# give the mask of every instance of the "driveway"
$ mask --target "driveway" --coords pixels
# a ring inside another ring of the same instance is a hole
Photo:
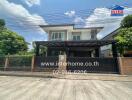
[[[6,76],[0,76],[0,99],[3,100],[132,100],[132,82],[114,81],[110,81],[92,80],[78,80],[62,79],[46,78],[24,77]]]

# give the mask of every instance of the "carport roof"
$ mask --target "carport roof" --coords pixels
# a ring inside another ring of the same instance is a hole
[[[35,41],[34,43],[37,45],[41,45],[49,47],[95,47],[102,46],[115,43],[117,42],[114,40],[82,40],[80,41]]]

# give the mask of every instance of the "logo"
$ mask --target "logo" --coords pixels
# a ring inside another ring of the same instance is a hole
[[[113,8],[112,8],[111,12],[111,16],[123,16],[124,14],[124,10],[123,12],[124,8],[122,7],[117,5]]]

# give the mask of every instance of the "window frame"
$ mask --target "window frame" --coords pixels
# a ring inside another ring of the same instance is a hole
[[[54,41],[64,41],[65,40],[67,35],[66,36],[67,32],[68,31],[61,30],[63,31],[60,30],[56,31],[58,30],[54,31],[50,31],[50,33],[49,40]]]
[[[81,32],[72,32],[72,40],[77,41],[81,40],[81,36]],[[78,35],[80,38],[80,39],[78,39]],[[74,38],[75,36],[75,40]]]

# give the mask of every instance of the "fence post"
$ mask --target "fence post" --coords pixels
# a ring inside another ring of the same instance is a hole
[[[35,70],[35,55],[33,55],[31,65],[31,72],[34,72]]]
[[[123,72],[122,59],[121,57],[118,57],[118,59],[119,71],[120,74],[125,74]]]
[[[66,55],[59,55],[59,69],[58,67],[59,71],[67,70],[66,69],[67,64],[66,59]]]
[[[5,71],[6,71],[9,65],[9,56],[7,56],[5,60],[4,72]]]

